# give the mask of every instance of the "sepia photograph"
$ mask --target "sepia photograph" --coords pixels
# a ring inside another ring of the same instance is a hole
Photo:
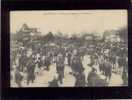
[[[37,11],[33,10],[29,11],[10,11],[10,87],[14,88],[37,87],[107,87],[128,86],[128,21],[128,17],[127,10],[49,10],[43,10]]]

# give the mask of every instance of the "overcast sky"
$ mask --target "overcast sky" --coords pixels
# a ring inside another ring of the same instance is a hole
[[[127,26],[127,11],[125,10],[84,10],[76,10],[70,11],[66,10],[68,11],[11,11],[10,14],[10,29],[11,33],[14,33],[20,29],[23,23],[27,23],[28,26],[31,27],[39,28],[40,32],[42,32],[42,34],[46,34],[50,31],[54,33],[55,34],[58,32],[62,32],[65,34],[76,34],[82,32],[97,32],[101,35],[105,30],[117,29],[124,26]]]

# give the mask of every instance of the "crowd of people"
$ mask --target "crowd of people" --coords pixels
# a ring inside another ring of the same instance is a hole
[[[91,48],[86,46],[85,48],[77,47],[66,47],[62,45],[60,46],[55,46],[57,45],[52,46],[52,47],[48,45],[44,47],[41,46],[44,44],[40,44],[35,50],[32,45],[29,47],[23,44],[16,49],[11,50],[11,80],[14,80],[18,87],[22,87],[22,86],[21,82],[25,79],[26,80],[26,84],[29,85],[34,82],[35,78],[36,79],[39,72],[36,72],[36,69],[49,71],[52,64],[55,64],[57,74],[58,74],[53,80],[48,83],[49,87],[59,87],[59,84],[63,84],[63,80],[65,76],[64,74],[65,68],[66,65],[70,67],[72,71],[72,72],[68,73],[72,75],[75,77],[75,86],[77,87],[90,86],[108,86],[110,80],[113,72],[122,76],[123,84],[121,85],[127,85],[128,83],[128,59],[127,50],[128,50],[123,43],[113,44],[112,43],[108,45],[107,43],[99,43],[95,45],[91,51],[90,50]],[[89,55],[90,59],[90,63],[84,66],[82,62],[83,62],[86,55]],[[86,67],[90,67],[90,71],[87,77],[84,72]],[[105,76],[105,78],[101,78],[99,74],[98,75],[98,71],[99,71],[101,75]],[[23,75],[23,73],[26,73],[26,76]]]

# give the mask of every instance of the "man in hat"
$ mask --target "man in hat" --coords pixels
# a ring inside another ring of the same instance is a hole
[[[59,75],[58,78],[60,81],[61,84],[62,82],[63,77],[64,79],[64,60],[65,60],[62,54],[63,53],[59,53],[57,57],[56,67],[58,75]]]
[[[35,79],[35,61],[32,55],[30,55],[30,57],[28,59],[27,72],[27,83],[28,85],[30,81],[33,83]]]
[[[96,79],[94,78],[98,76],[96,72],[98,71],[93,67],[92,68],[92,69],[89,74],[87,78],[88,84],[88,86],[94,86],[95,84],[94,85],[95,81],[94,83],[93,79]]]

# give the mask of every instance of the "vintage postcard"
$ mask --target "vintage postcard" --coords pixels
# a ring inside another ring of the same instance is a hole
[[[47,11],[43,10],[39,11],[32,11],[11,11],[10,14],[10,87],[100,87],[123,86],[128,86],[128,27],[127,10],[59,10],[53,10]]]

